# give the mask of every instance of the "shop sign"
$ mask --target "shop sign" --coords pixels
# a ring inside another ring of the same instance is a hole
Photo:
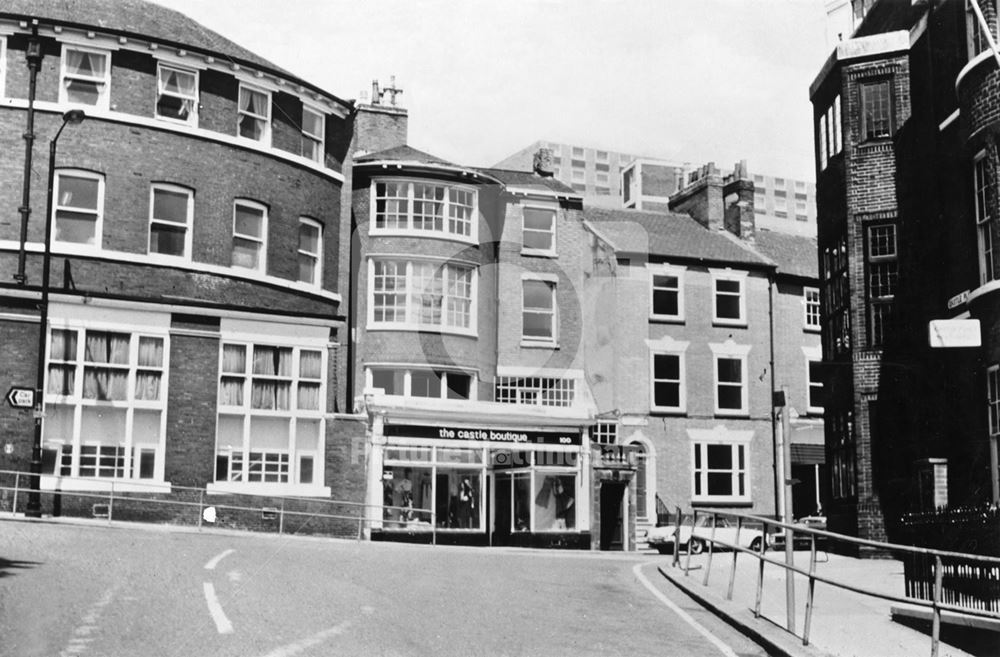
[[[384,435],[388,437],[407,437],[433,439],[442,439],[473,442],[489,442],[555,445],[581,445],[581,435],[577,432],[547,431],[527,431],[478,427],[440,426],[406,425],[394,425],[386,424],[384,428]]]

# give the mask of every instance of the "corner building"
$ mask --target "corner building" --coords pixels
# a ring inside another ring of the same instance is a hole
[[[996,255],[998,179],[996,103],[999,55],[989,43],[997,40],[997,7],[994,1],[954,0],[934,3],[852,2],[857,30],[837,46],[810,88],[816,132],[818,222],[823,328],[823,355],[827,381],[826,437],[831,473],[830,529],[874,540],[894,539],[903,513],[999,502],[997,441],[1000,436],[1000,318],[999,273]],[[958,334],[937,338],[940,320],[948,320]]]
[[[51,277],[45,357],[42,491],[82,489],[170,493],[177,487],[207,488],[207,492],[359,499],[363,481],[353,482],[348,434],[355,423],[335,419],[344,408],[342,341],[345,282],[338,272],[348,252],[339,230],[343,161],[353,128],[350,104],[282,70],[173,11],[145,2],[13,0],[0,9],[0,142],[6,156],[0,168],[0,205],[11,210],[0,226],[0,339],[4,352],[3,384],[34,387],[46,218],[51,222]],[[0,459],[0,469],[28,471],[31,458],[32,412],[0,409],[0,440],[11,447]],[[60,130],[62,113],[75,108],[87,113],[81,125],[65,125],[58,142],[51,218],[45,216],[47,164],[42,147]],[[22,201],[23,135],[32,120],[35,134],[29,196]],[[14,208],[31,206],[23,246]],[[23,281],[13,280],[23,250]]]

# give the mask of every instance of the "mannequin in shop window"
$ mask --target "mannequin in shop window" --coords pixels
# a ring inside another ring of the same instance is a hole
[[[398,506],[403,507],[400,513],[400,520],[405,521],[413,520],[412,480],[411,482],[411,470],[408,468],[404,470],[404,477],[396,487],[396,491],[398,498]]]
[[[556,505],[556,519],[555,528],[563,530],[572,528],[574,524],[573,520],[575,516],[574,502],[573,493],[565,488],[561,480],[556,479],[554,489]]]
[[[459,484],[457,518],[459,528],[472,528],[473,515],[475,511],[475,499],[473,487],[468,476],[464,476]]]

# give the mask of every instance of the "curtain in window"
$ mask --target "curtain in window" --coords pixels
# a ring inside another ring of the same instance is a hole
[[[128,365],[128,360],[130,338],[129,334],[88,331],[86,335],[85,350],[85,361],[89,363],[102,363]]]
[[[127,393],[128,371],[89,367],[84,370],[84,385],[83,394],[84,398],[105,401],[119,400],[117,401],[127,400]]]
[[[246,372],[246,364],[245,360],[246,352],[246,348],[241,345],[224,345],[223,350],[223,358],[222,371],[228,373],[237,373],[241,374]]]
[[[225,406],[243,406],[243,378],[223,377],[220,384],[219,399],[219,404]]]
[[[47,393],[59,395],[73,395],[74,387],[75,367],[62,365],[49,365],[46,391]]]
[[[311,351],[303,350],[300,354],[300,378],[319,379],[322,377],[322,354],[318,351]]]
[[[275,347],[255,346],[254,350],[253,371],[254,375],[285,376],[291,376],[292,364],[292,349]]]
[[[266,381],[255,380],[252,387],[251,400],[251,408],[258,410],[290,410],[291,382],[275,381]]]
[[[160,390],[161,376],[159,372],[150,372],[138,371],[136,378],[135,399],[154,401],[160,399]]]
[[[62,330],[52,330],[50,338],[50,360],[76,361],[77,336],[76,331]]]
[[[163,363],[163,348],[164,344],[162,339],[158,338],[141,337],[139,340],[138,363],[139,367],[162,367]]]
[[[320,385],[317,383],[300,383],[298,387],[298,408],[304,410],[319,410],[320,406]]]
[[[66,70],[69,74],[103,79],[105,75],[106,59],[104,55],[100,54],[77,50],[66,50]]]

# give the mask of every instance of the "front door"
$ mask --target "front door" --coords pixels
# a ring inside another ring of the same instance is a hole
[[[511,477],[498,475],[494,479],[493,512],[492,545],[505,545],[509,543],[511,528]]]
[[[600,495],[600,550],[624,550],[624,527],[623,518],[625,494],[627,486],[624,482],[601,482]]]

